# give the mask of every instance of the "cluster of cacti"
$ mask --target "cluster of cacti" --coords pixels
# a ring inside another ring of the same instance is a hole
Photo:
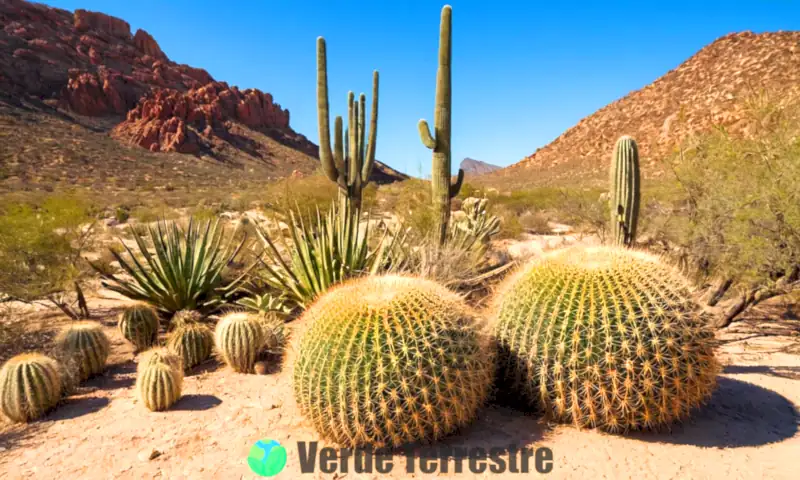
[[[88,321],[71,323],[56,336],[55,343],[59,354],[76,359],[78,366],[80,379],[85,380],[92,376],[102,372],[105,368],[106,361],[109,354],[110,343],[100,324]]]
[[[365,144],[366,126],[366,97],[362,92],[357,103],[353,91],[348,92],[348,128],[343,132],[342,116],[336,116],[334,124],[334,145],[331,149],[330,135],[326,45],[324,37],[318,37],[317,42],[317,106],[320,143],[319,147],[320,161],[327,177],[338,185],[340,202],[350,202],[355,212],[361,209],[362,190],[367,184],[374,165],[377,133],[378,93],[379,75],[377,71],[373,71],[373,91],[369,135]]]
[[[634,139],[628,136],[622,136],[616,143],[612,156],[611,179],[611,189],[609,193],[610,205],[611,230],[615,244],[629,246],[635,242],[640,204],[640,178],[638,148]]]
[[[178,324],[170,334],[167,340],[167,348],[176,355],[181,357],[183,362],[183,367],[188,370],[209,358],[213,349],[214,339],[214,335],[210,327],[202,323],[192,322],[183,322]]]
[[[146,350],[155,344],[158,335],[159,323],[158,315],[154,308],[145,303],[137,303],[126,307],[122,311],[119,316],[118,323],[118,329],[124,338],[134,345],[136,351]]]
[[[433,206],[437,223],[436,235],[440,244],[445,244],[447,237],[447,231],[450,215],[450,200],[458,194],[464,178],[464,171],[459,169],[456,183],[451,185],[451,73],[452,8],[447,4],[442,10],[441,15],[438,62],[434,118],[434,130],[432,134],[428,124],[425,120],[420,120],[418,124],[419,133],[423,144],[433,151],[431,177]]]
[[[263,344],[263,330],[259,320],[259,315],[245,312],[228,313],[220,319],[216,327],[214,338],[217,351],[223,361],[235,371],[243,373],[251,373],[255,362]]]
[[[351,281],[327,292],[304,315],[311,325],[302,339],[294,371],[294,390],[299,406],[323,436],[344,445],[395,446],[418,440],[434,440],[473,420],[488,395],[495,369],[492,348],[479,333],[475,318],[458,295],[431,281],[403,276],[373,276]]]
[[[153,349],[144,353],[140,359],[137,371],[136,389],[142,402],[146,408],[152,411],[162,411],[167,409],[175,403],[181,396],[183,377],[183,367],[181,357],[165,349]]]
[[[15,422],[25,422],[39,418],[59,402],[62,392],[62,383],[60,365],[52,358],[36,353],[26,353],[14,357],[7,361],[0,371],[0,410],[11,420]]]
[[[502,297],[494,330],[501,354],[501,365],[507,381],[553,418],[583,426],[601,427],[610,431],[647,428],[681,419],[708,398],[714,388],[718,367],[712,348],[713,334],[695,308],[686,282],[673,268],[650,254],[617,247],[575,247],[555,252],[535,261],[513,279]]]

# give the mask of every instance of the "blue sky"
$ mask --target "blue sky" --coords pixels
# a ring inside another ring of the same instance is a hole
[[[453,169],[466,156],[505,166],[515,163],[601,107],[649,83],[674,68],[705,45],[728,32],[749,30],[757,32],[800,29],[800,2],[790,0],[613,2],[453,1]],[[329,87],[332,114],[345,114],[347,90],[370,93],[373,68],[381,72],[377,157],[397,169],[413,175],[430,173],[430,152],[420,142],[415,124],[420,118],[433,119],[439,16],[443,1],[312,1],[306,0],[216,1],[194,0],[50,0],[43,3],[71,10],[79,8],[109,13],[151,33],[171,60],[207,69],[215,78],[243,88],[255,87],[273,94],[277,102],[291,111],[291,127],[317,143],[315,40],[320,34],[327,39]]]

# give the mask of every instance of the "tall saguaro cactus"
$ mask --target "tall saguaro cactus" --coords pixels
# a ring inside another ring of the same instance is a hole
[[[640,205],[640,177],[638,148],[634,139],[629,136],[622,136],[616,143],[612,156],[610,202],[611,226],[615,244],[629,246],[635,241]]]
[[[323,170],[330,180],[338,184],[340,202],[349,202],[354,211],[361,208],[362,189],[368,182],[374,163],[377,132],[378,94],[379,75],[377,70],[373,72],[373,89],[369,136],[365,145],[365,129],[366,97],[362,92],[357,103],[353,91],[348,93],[348,129],[343,133],[342,116],[335,117],[334,134],[334,145],[332,151],[330,137],[326,45],[324,37],[317,37],[317,104],[320,145],[319,150]]]
[[[425,120],[420,120],[418,124],[419,131],[422,142],[428,148],[433,150],[432,161],[432,197],[438,224],[438,235],[440,244],[445,243],[450,215],[450,200],[457,195],[463,182],[464,174],[463,170],[459,169],[457,181],[454,185],[450,185],[451,175],[451,68],[452,10],[451,6],[447,5],[442,8],[441,16],[437,78],[434,119],[434,133],[431,134],[428,124]]]

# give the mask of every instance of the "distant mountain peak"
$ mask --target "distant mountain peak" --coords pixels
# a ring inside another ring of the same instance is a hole
[[[460,164],[460,168],[464,170],[465,174],[480,175],[492,172],[501,168],[501,167],[485,162],[467,157]]]

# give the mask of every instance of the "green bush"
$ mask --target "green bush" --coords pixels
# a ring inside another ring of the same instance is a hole
[[[78,197],[53,195],[38,203],[16,203],[0,206],[0,293],[24,301],[32,301],[46,297],[56,300],[57,296],[73,288],[75,282],[81,280],[88,270],[80,254],[89,247],[93,239],[92,217],[88,203]]]

